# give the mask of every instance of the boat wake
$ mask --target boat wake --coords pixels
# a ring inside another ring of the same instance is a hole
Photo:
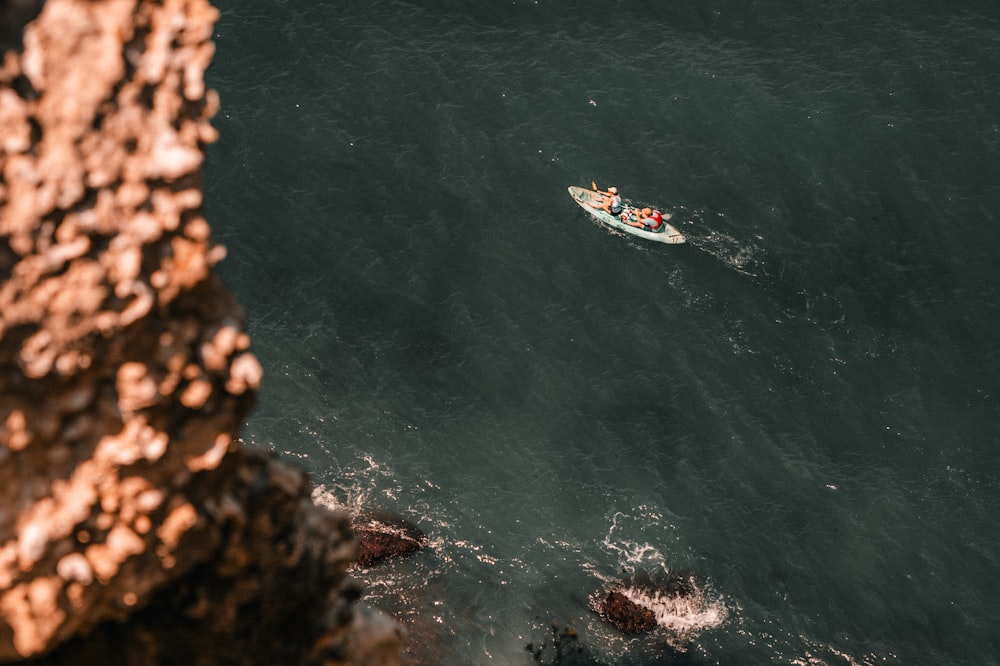
[[[764,277],[764,250],[758,243],[763,240],[759,235],[749,240],[745,237],[738,238],[723,229],[729,222],[725,214],[717,213],[714,220],[706,220],[706,213],[699,210],[689,210],[683,207],[678,207],[672,222],[687,237],[689,245],[711,256],[728,267],[742,274],[756,278]]]

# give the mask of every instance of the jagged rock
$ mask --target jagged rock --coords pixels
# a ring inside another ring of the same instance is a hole
[[[354,612],[358,590],[344,575],[357,550],[346,516],[313,506],[306,476],[237,443],[237,430],[252,407],[262,376],[236,302],[211,271],[225,251],[214,243],[202,211],[202,148],[217,135],[209,122],[219,103],[202,78],[214,51],[210,38],[218,12],[205,0],[49,0],[43,4],[26,0],[0,0],[0,307],[0,661],[33,659],[40,663],[265,663],[398,664],[400,636],[394,624],[366,634]]]
[[[656,626],[656,619],[654,613],[648,608],[643,607],[631,600],[618,590],[609,590],[591,599],[591,607],[605,620],[625,634],[633,634],[653,630]]]
[[[401,518],[380,514],[362,514],[353,519],[353,530],[359,542],[359,546],[356,561],[359,566],[366,568],[384,560],[406,556],[425,547],[428,539],[417,526]]]
[[[653,608],[657,606],[662,607],[664,603],[692,597],[697,592],[690,577],[677,575],[668,575],[655,578],[644,576],[617,582],[608,589],[592,594],[589,601],[591,609],[598,613],[602,619],[626,634],[633,634],[650,631],[658,626],[658,620]]]

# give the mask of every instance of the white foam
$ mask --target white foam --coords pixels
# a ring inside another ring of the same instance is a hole
[[[653,529],[661,535],[671,526],[663,524],[663,513],[641,505],[634,513],[615,512],[611,517],[611,524],[603,540],[604,549],[617,555],[618,565],[615,576],[601,575],[595,571],[595,575],[605,582],[620,581],[622,572],[632,575],[650,575],[654,580],[646,584],[617,582],[613,587],[635,604],[653,612],[658,626],[668,634],[667,642],[676,647],[683,648],[703,632],[721,626],[730,615],[730,610],[722,597],[707,591],[705,584],[693,577],[682,580],[671,574],[667,556],[656,546],[639,538],[627,538],[624,534],[637,532],[640,536]],[[666,587],[658,589],[654,579],[660,576],[667,582]],[[681,585],[674,591],[670,586],[670,579]]]
[[[690,581],[693,587],[691,594],[672,594],[665,592],[655,592],[647,588],[624,586],[619,589],[623,595],[637,605],[653,612],[659,627],[668,631],[672,640],[678,643],[686,643],[692,640],[703,631],[716,628],[722,625],[728,617],[728,609],[721,600],[708,598],[704,591],[695,585],[694,581]]]
[[[616,512],[611,519],[611,525],[602,542],[605,549],[618,555],[620,568],[630,572],[645,569],[666,569],[665,558],[658,548],[649,543],[620,537],[617,533],[620,529],[619,521],[630,519],[634,520],[634,516],[629,516],[621,512]],[[657,516],[652,522],[658,523],[661,516]]]

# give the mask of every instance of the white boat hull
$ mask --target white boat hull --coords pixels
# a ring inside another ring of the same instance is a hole
[[[632,226],[624,222],[618,217],[611,215],[602,209],[590,204],[600,204],[604,201],[602,195],[594,190],[571,186],[567,189],[574,201],[594,217],[605,224],[628,234],[652,241],[669,244],[678,244],[685,243],[685,237],[674,227],[665,222],[661,231],[650,231],[643,228]],[[670,215],[665,215],[663,219],[668,219]]]

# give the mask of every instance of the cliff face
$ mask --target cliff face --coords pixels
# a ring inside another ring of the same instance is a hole
[[[208,121],[219,103],[202,78],[214,51],[210,38],[217,11],[203,0],[0,0],[0,373],[0,662],[35,657],[53,663],[112,661],[116,663],[275,663],[398,663],[397,628],[353,607],[357,592],[343,574],[356,549],[346,517],[313,506],[305,476],[236,443],[237,429],[249,411],[263,375],[245,334],[238,305],[210,270],[224,255],[201,212],[203,146],[216,137]]]

